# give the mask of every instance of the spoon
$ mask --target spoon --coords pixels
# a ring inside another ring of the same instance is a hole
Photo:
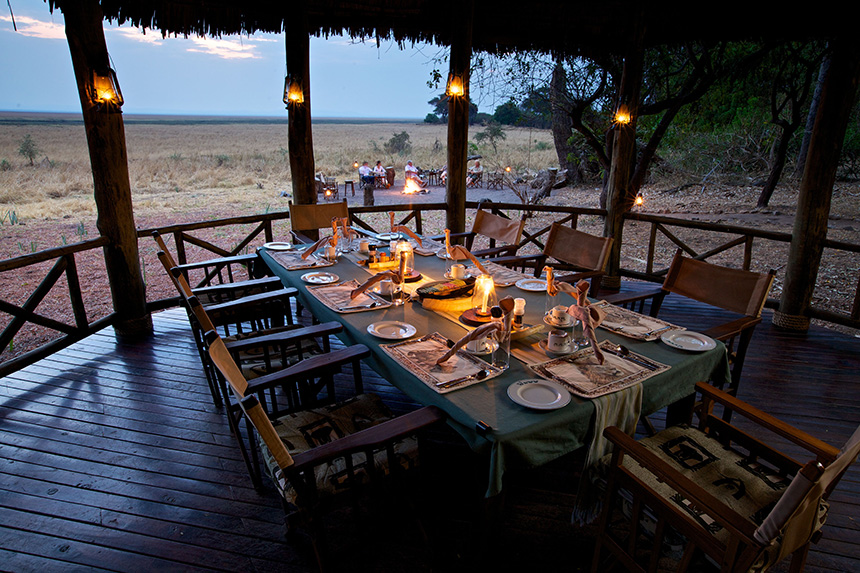
[[[445,382],[440,382],[436,384],[436,387],[442,389],[446,388],[475,379],[479,380],[483,380],[488,374],[488,370],[483,369],[475,373],[464,377],[458,378]]]
[[[630,356],[630,350],[625,346],[620,344],[615,348],[616,354],[630,361],[645,367],[651,370],[655,370],[657,367],[650,363],[641,360],[635,357]]]

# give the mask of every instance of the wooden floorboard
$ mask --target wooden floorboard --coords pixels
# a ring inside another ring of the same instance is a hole
[[[270,484],[258,492],[251,485],[222,410],[213,405],[184,312],[176,309],[154,315],[154,337],[144,342],[119,342],[108,328],[0,381],[0,571],[310,571],[313,564],[304,544],[284,541],[283,512]],[[356,516],[375,515],[376,509],[357,508],[336,510],[328,520],[335,568],[364,571],[472,570],[488,564],[469,557],[481,533],[475,522],[480,509],[481,463],[452,433],[442,429],[431,435],[426,463],[434,486],[417,508],[429,525],[429,548],[418,531],[402,524],[365,528]],[[772,327],[767,312],[753,339],[740,390],[740,397],[832,444],[840,446],[860,422],[860,340],[815,326],[806,334],[787,333]],[[490,543],[493,566],[499,569],[588,570],[594,530],[570,525],[578,473],[578,457],[571,454],[542,468],[510,474],[506,482],[507,495]],[[823,537],[810,554],[807,571],[860,571],[860,470],[855,463],[831,498],[832,507]],[[660,317],[699,330],[718,322],[724,314],[672,296],[667,297]],[[369,369],[362,368],[366,390],[378,392],[398,414],[417,406]],[[346,393],[349,371],[337,381]],[[662,412],[653,417],[659,426]]]

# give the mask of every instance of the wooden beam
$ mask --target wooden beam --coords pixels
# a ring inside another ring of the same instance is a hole
[[[613,143],[607,195],[607,215],[605,220],[603,236],[613,238],[606,271],[601,283],[606,289],[618,289],[620,285],[620,257],[624,219],[624,214],[633,206],[634,198],[630,183],[635,168],[636,150],[635,144],[639,97],[643,72],[643,50],[644,24],[640,13],[634,23],[634,36],[628,49],[624,63],[616,110],[625,109],[629,117],[629,123],[616,122]]]
[[[116,314],[115,330],[119,337],[134,338],[151,334],[152,324],[146,305],[145,285],[142,278],[130,187],[124,126],[120,108],[109,104],[95,105],[90,97],[94,70],[107,70],[110,66],[102,22],[103,14],[98,0],[65,1],[60,4],[65,20],[65,28],[81,103],[94,182],[94,196],[98,211],[97,224],[100,234],[108,239],[104,252],[114,309]]]
[[[821,98],[811,137],[798,199],[798,203],[780,307],[773,315],[773,324],[786,329],[805,331],[809,328],[809,312],[823,248],[826,239],[832,191],[848,121],[860,79],[860,51],[854,42],[837,41],[831,44],[833,50],[830,68],[822,89]]]
[[[449,72],[451,76],[462,78],[463,95],[449,97],[448,110],[448,130],[447,134],[448,172],[446,200],[447,208],[446,227],[456,233],[464,233],[466,220],[465,213],[468,140],[469,120],[469,87],[470,65],[472,50],[472,30],[474,11],[474,0],[468,0],[452,8],[451,14],[458,14],[452,21],[454,31],[450,53]]]
[[[293,193],[293,202],[297,204],[315,204],[318,198],[314,181],[315,173],[311,118],[309,49],[310,40],[305,15],[298,4],[293,8],[294,12],[286,21],[286,31],[285,36],[287,75],[301,81],[303,102],[288,104],[288,144]]]

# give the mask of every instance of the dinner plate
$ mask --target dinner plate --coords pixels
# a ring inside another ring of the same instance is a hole
[[[384,241],[388,241],[401,238],[401,233],[397,232],[398,233],[389,232],[385,233],[380,233],[376,235],[377,239]]]
[[[413,336],[416,332],[416,328],[410,324],[399,321],[383,321],[371,324],[367,328],[368,333],[381,338],[395,340],[405,339]]]
[[[711,338],[702,334],[685,330],[670,330],[661,334],[661,340],[669,346],[683,350],[698,352],[710,350],[716,347],[716,342]]]
[[[548,356],[552,358],[561,357],[567,355],[578,349],[575,344],[568,344],[568,349],[564,351],[552,351],[547,348],[547,340],[544,339],[539,342],[539,346]]]
[[[569,391],[555,382],[541,379],[529,379],[516,382],[509,386],[507,392],[509,397],[516,403],[529,408],[541,410],[553,410],[566,406],[571,400],[571,395]]]
[[[546,291],[546,284],[545,280],[528,278],[526,279],[521,279],[514,284],[519,288],[526,291],[535,292],[539,292]]]
[[[277,251],[284,251],[293,250],[295,246],[290,243],[286,242],[269,242],[262,245],[267,249]]]
[[[544,323],[551,327],[558,328],[569,328],[573,327],[575,323],[575,319],[570,315],[566,315],[566,322],[560,322],[556,320],[551,318],[549,314],[544,315]]]
[[[336,282],[339,280],[338,275],[328,272],[316,271],[307,273],[301,276],[301,280],[307,283],[314,284],[328,284]]]

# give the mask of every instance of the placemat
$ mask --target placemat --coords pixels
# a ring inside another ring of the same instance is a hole
[[[366,291],[360,294],[354,299],[350,299],[350,293],[359,286],[358,281],[354,279],[342,283],[326,285],[308,286],[307,290],[324,305],[333,310],[340,313],[349,313],[376,310],[391,306],[391,302],[374,293]]]
[[[394,360],[421,380],[425,384],[436,392],[443,394],[483,382],[501,374],[502,370],[461,349],[443,364],[436,366],[435,361],[449,350],[449,340],[437,332],[415,339],[389,344],[381,344],[380,348]]]
[[[658,339],[665,332],[669,330],[684,330],[684,327],[680,327],[654,317],[647,316],[625,308],[611,304],[606,301],[599,301],[591,305],[602,309],[606,312],[606,316],[599,327],[632,339],[651,341]]]
[[[301,270],[305,269],[326,267],[334,265],[334,263],[325,259],[312,254],[306,259],[301,258],[302,252],[290,251],[276,252],[278,251],[268,251],[276,262],[287,270]]]
[[[534,278],[533,275],[528,275],[515,270],[493,262],[487,261],[488,262],[481,261],[481,263],[486,269],[489,274],[493,277],[494,285],[498,287],[507,287],[515,284],[516,282],[525,278]],[[482,274],[473,264],[466,268],[466,272],[474,276]]]
[[[537,375],[560,383],[575,395],[587,398],[594,398],[622,390],[667,370],[671,367],[638,354],[631,352],[628,358],[615,354],[617,346],[606,339],[599,344],[604,353],[605,361],[603,365],[598,364],[591,347],[581,349],[569,355],[535,365],[529,365],[528,368]],[[638,364],[634,360],[650,365],[648,367]]]

